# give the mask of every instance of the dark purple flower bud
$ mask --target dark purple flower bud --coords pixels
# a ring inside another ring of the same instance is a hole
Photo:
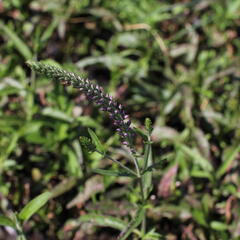
[[[92,99],[94,100],[96,100],[100,97],[96,96],[93,96]]]
[[[96,104],[101,105],[103,102],[103,100],[101,99],[97,101]]]
[[[121,121],[119,120],[114,121],[119,125],[121,124]]]

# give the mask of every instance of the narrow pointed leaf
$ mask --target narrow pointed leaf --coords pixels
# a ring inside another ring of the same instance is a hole
[[[138,128],[134,128],[136,127],[133,128],[135,132],[143,138],[143,140],[147,141],[148,139],[148,137],[146,133],[142,130]]]
[[[2,22],[0,22],[0,32],[4,33],[13,43],[15,47],[26,60],[30,59],[32,58],[32,54],[29,48],[28,47],[20,37],[6,25]]]
[[[51,190],[51,198],[54,198],[59,196],[70,190],[75,186],[77,182],[77,178],[75,177],[70,177],[65,179],[57,185]]]
[[[109,216],[105,216],[97,214],[86,214],[88,215],[84,215],[79,218],[80,222],[90,222],[97,226],[110,227],[121,231],[122,230],[126,228],[127,224],[128,223],[126,223],[120,219],[113,217]]]
[[[133,232],[135,228],[139,226],[142,221],[143,218],[145,213],[145,208],[140,208],[137,212],[136,216],[135,217],[126,227],[120,234],[117,239],[118,240],[123,240],[127,239],[129,235]]]
[[[183,153],[191,158],[197,164],[204,170],[211,172],[213,169],[213,168],[210,162],[199,153],[197,149],[192,149],[187,146],[182,144],[181,146],[180,144],[180,149]]]
[[[88,131],[94,144],[95,144],[98,151],[104,155],[105,153],[105,152],[104,148],[96,134],[89,128],[88,127]]]
[[[64,121],[70,123],[71,123],[75,120],[73,118],[69,116],[65,113],[64,112],[50,107],[47,107],[43,109],[42,114],[45,116],[53,118],[59,120]]]
[[[218,231],[224,231],[228,230],[229,226],[225,223],[217,221],[213,221],[210,223],[210,227],[215,230]]]
[[[0,226],[9,226],[13,228],[17,228],[16,227],[13,221],[9,218],[5,216],[1,215],[0,216]]]
[[[19,219],[23,220],[24,221],[28,220],[32,215],[38,211],[41,207],[45,205],[50,198],[52,194],[50,192],[46,192],[41,194],[32,200],[26,205],[25,206],[18,215]]]
[[[231,146],[233,147],[226,148],[225,152],[224,150],[223,158],[223,162],[219,169],[218,170],[216,174],[217,178],[219,178],[225,173],[232,163],[237,156],[240,150],[240,146]]]

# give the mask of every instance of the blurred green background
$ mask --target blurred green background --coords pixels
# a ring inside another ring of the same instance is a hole
[[[124,219],[129,219],[139,199],[139,192],[128,178],[100,176],[91,172],[94,168],[117,169],[117,166],[97,154],[88,154],[79,143],[79,136],[88,136],[87,127],[92,128],[115,159],[131,166],[128,155],[121,145],[109,119],[74,89],[61,86],[57,83],[30,72],[24,62],[29,59],[40,60],[61,66],[70,71],[87,75],[125,106],[135,126],[142,128],[145,117],[150,117],[154,123],[153,141],[155,162],[162,162],[161,168],[154,171],[154,184],[149,203],[147,229],[161,234],[170,240],[181,239],[199,240],[240,239],[240,163],[240,127],[240,74],[239,65],[240,43],[240,0],[234,0],[161,0],[34,0],[2,0],[0,4],[0,212],[6,216],[20,209],[34,197],[46,190],[55,191],[56,197],[40,210],[24,227],[28,239],[115,239],[119,231],[78,220],[80,216],[89,213],[99,213]],[[0,228],[0,239],[15,239],[7,228]],[[141,139],[136,139],[138,150],[142,147]]]

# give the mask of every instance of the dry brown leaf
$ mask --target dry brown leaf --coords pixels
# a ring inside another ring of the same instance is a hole
[[[168,170],[164,175],[160,182],[158,186],[158,196],[165,198],[169,197],[171,193],[171,186],[174,179],[176,175],[178,168],[178,164],[176,164],[169,168]]]

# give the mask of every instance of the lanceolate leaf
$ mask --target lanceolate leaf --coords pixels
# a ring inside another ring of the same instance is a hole
[[[134,131],[139,135],[146,141],[147,141],[148,137],[146,134],[145,132],[144,134],[144,131],[138,128],[134,128]]]
[[[26,221],[35,213],[44,205],[46,204],[46,203],[50,198],[52,194],[50,192],[46,192],[41,194],[29,202],[21,211],[18,215],[19,219]]]
[[[4,226],[9,226],[13,228],[17,228],[16,227],[13,221],[9,218],[5,216],[1,215],[0,216],[0,227],[1,225]]]
[[[93,131],[89,128],[88,127],[88,131],[94,144],[95,144],[98,151],[104,155],[105,153],[104,147],[103,146],[97,136],[94,132],[95,131]]]
[[[185,145],[181,144],[180,146],[180,150],[186,155],[193,159],[195,162],[197,164],[203,169],[210,172],[214,169],[213,168],[210,162],[200,154],[197,150],[198,149],[192,149]]]
[[[80,222],[90,222],[94,224],[94,225],[106,227],[110,227],[115,229],[122,230],[126,228],[127,227],[127,223],[117,218],[109,216],[105,216],[96,214],[88,214],[80,217]]]
[[[71,177],[64,179],[64,180],[54,187],[51,191],[51,198],[54,198],[59,196],[63,194],[71,189],[75,186],[77,182],[77,178],[75,177]]]
[[[217,178],[220,178],[225,172],[226,174],[226,172],[232,163],[236,158],[238,153],[239,153],[240,149],[240,146],[236,145],[238,146],[233,146],[225,149],[227,150],[224,151],[223,158],[223,162],[219,169],[218,170],[216,174]]]
[[[69,122],[67,123],[72,123],[74,119],[62,111],[49,107],[45,108],[44,108],[42,112],[43,115],[46,116],[62,121]]]
[[[145,214],[145,208],[140,208],[137,212],[137,213],[135,217],[127,226],[120,234],[117,239],[118,240],[123,240],[127,239],[128,236],[133,232],[135,228],[139,226],[139,225],[142,221],[143,218]]]
[[[0,24],[0,29],[3,35],[7,36],[13,43],[15,47],[26,60],[30,59],[32,58],[32,54],[29,48],[28,47],[23,40],[19,38],[19,36],[6,25],[1,21]]]
[[[217,221],[212,221],[210,224],[211,228],[217,231],[225,231],[230,227],[225,223]]]

